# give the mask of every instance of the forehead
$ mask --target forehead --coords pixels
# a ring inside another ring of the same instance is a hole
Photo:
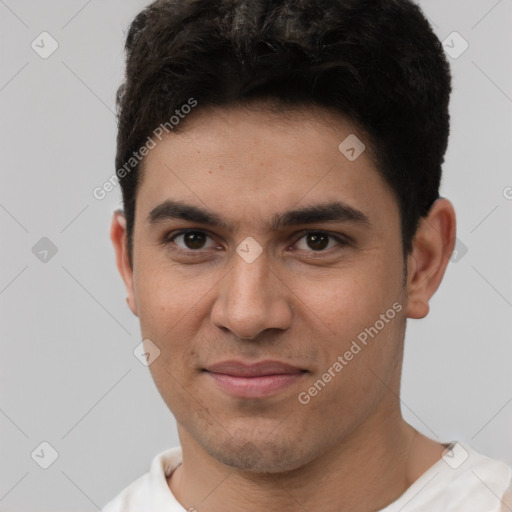
[[[168,132],[145,157],[137,197],[137,208],[145,217],[158,204],[168,199],[182,201],[215,211],[220,211],[235,221],[263,219],[297,205],[342,201],[370,215],[387,209],[389,215],[396,215],[396,206],[393,193],[372,162],[369,152],[370,144],[365,135],[346,119],[319,107],[283,112],[231,106],[227,108],[213,108],[195,111],[183,123],[181,132]]]

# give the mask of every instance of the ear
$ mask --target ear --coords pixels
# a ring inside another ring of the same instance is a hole
[[[129,258],[127,243],[126,218],[121,210],[116,210],[113,215],[111,224],[110,235],[116,255],[116,261],[117,267],[125,284],[127,295],[127,302],[130,309],[137,316],[137,309],[134,296],[133,281],[133,270]]]
[[[407,259],[408,270],[407,289],[408,296],[407,317],[416,319],[423,318],[429,313],[429,301],[439,286],[442,280],[455,245],[456,235],[456,219],[453,205],[447,199],[439,198],[433,204],[427,216],[421,219],[413,241],[412,250]]]

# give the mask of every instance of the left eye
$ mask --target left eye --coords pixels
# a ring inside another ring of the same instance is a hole
[[[300,246],[300,240],[305,242],[306,248],[302,243],[303,247],[297,247],[301,250],[312,250],[316,252],[320,252],[333,247],[337,245],[340,246],[347,245],[347,243],[342,239],[329,234],[324,232],[309,232],[300,238],[298,242],[294,245]]]

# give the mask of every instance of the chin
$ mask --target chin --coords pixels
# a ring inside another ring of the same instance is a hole
[[[292,471],[310,462],[306,454],[299,452],[298,447],[303,444],[298,440],[293,441],[288,435],[286,439],[273,438],[257,439],[246,436],[244,440],[241,436],[238,440],[230,437],[221,443],[213,443],[203,444],[203,449],[211,456],[223,464],[242,471],[247,471],[255,473],[280,473]]]

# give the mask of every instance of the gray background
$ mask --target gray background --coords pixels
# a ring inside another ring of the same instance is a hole
[[[154,387],[148,370],[131,352],[140,342],[138,323],[126,307],[124,289],[116,268],[108,233],[111,212],[121,204],[118,188],[100,202],[91,193],[114,173],[116,125],[114,114],[114,93],[122,78],[124,37],[130,21],[147,3],[140,0],[0,0],[0,79],[1,159],[0,222],[2,235],[0,277],[1,346],[0,375],[0,511],[95,511],[146,470],[154,454],[178,443],[174,420]],[[402,396],[404,417],[424,433],[443,442],[458,439],[489,455],[512,464],[512,271],[512,221],[512,80],[510,64],[512,0],[425,0],[420,3],[442,41],[456,30],[470,45],[459,58],[449,58],[455,80],[451,104],[452,128],[441,193],[453,201],[458,215],[458,256],[449,266],[444,282],[432,301],[428,318],[408,322]],[[58,451],[58,459],[45,471],[30,456],[44,440]],[[45,60],[30,46],[43,30],[49,32],[60,47]],[[58,248],[56,254],[42,252],[48,243],[45,236]],[[451,46],[460,51],[460,43],[452,38]]]

